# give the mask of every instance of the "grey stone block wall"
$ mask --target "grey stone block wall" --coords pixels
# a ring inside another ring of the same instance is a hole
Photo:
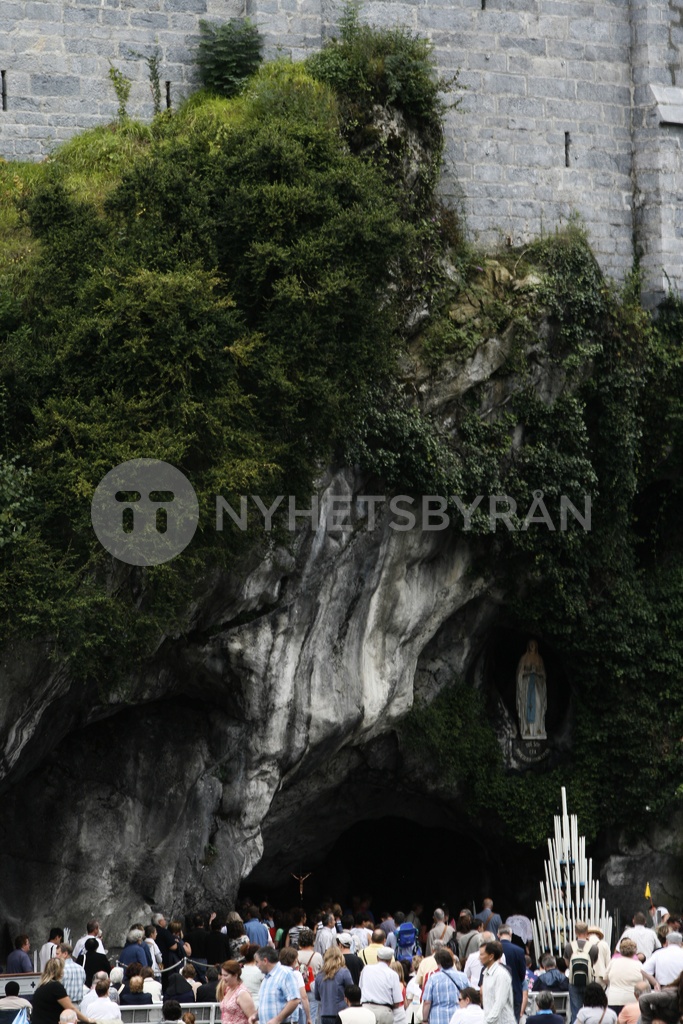
[[[671,290],[683,295],[683,124],[663,124],[652,86],[675,89],[683,102],[683,0],[632,0],[633,126],[633,168],[635,207],[635,242],[641,263],[646,301],[654,305]]]
[[[604,271],[621,281],[632,265],[632,204],[630,106],[630,22],[626,0],[488,0],[483,11],[481,0],[432,0],[426,5],[371,3],[364,6],[364,16],[375,22],[407,21],[411,28],[432,38],[442,74],[449,75],[460,69],[459,84],[465,87],[459,108],[447,116],[448,150],[443,190],[454,201],[460,196],[473,240],[488,246],[502,244],[521,245],[566,223],[576,213],[582,218]]]
[[[682,86],[683,0],[485,0],[441,0],[366,0],[361,16],[381,26],[403,25],[430,38],[443,76],[459,73],[459,87],[448,96],[460,102],[447,116],[447,149],[443,180],[444,196],[463,207],[472,239],[485,246],[524,243],[563,224],[576,214],[582,218],[603,270],[620,282],[632,267],[636,248],[641,256],[647,294],[653,302],[672,284],[683,288],[683,127],[661,124],[650,85]],[[5,71],[8,110],[0,112],[0,156],[39,159],[49,148],[79,130],[114,119],[118,103],[107,75],[111,62],[134,81],[128,111],[136,117],[151,117],[152,105],[144,56],[159,50],[162,81],[170,81],[172,102],[177,103],[193,88],[193,55],[201,17],[218,20],[249,13],[266,37],[271,56],[278,48],[300,60],[333,31],[338,9],[331,0],[0,0],[0,69]]]

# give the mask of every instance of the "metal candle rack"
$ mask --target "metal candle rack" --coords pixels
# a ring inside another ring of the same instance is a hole
[[[576,921],[584,921],[589,927],[595,926],[600,928],[611,949],[613,921],[606,909],[605,900],[599,897],[599,881],[593,878],[592,859],[586,859],[586,841],[584,836],[579,836],[577,815],[568,815],[566,789],[562,787],[562,815],[554,816],[554,838],[548,838],[549,857],[544,866],[545,880],[540,882],[540,900],[536,902],[536,918],[532,924],[536,961],[547,951],[559,956],[563,955],[564,945],[575,936]]]

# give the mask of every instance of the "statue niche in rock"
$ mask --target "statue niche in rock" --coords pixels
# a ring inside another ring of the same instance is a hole
[[[527,650],[518,663],[516,679],[516,699],[520,736],[523,741],[535,741],[547,739],[545,728],[545,718],[547,707],[547,691],[545,667],[536,640],[530,639],[527,645]]]

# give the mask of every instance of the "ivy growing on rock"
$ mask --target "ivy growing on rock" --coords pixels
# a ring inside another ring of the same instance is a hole
[[[523,279],[534,266],[536,285],[526,299],[510,301],[509,327],[519,328],[527,359],[514,359],[506,371],[507,411],[492,422],[480,419],[481,394],[469,394],[458,430],[442,442],[463,459],[453,482],[470,474],[468,492],[510,494],[525,511],[536,489],[542,490],[550,509],[561,492],[572,497],[580,508],[582,492],[592,496],[592,529],[523,531],[518,517],[515,532],[499,531],[490,540],[490,553],[505,570],[497,579],[506,589],[506,623],[522,632],[536,634],[565,660],[573,693],[572,756],[550,772],[506,773],[492,724],[488,698],[456,681],[430,707],[418,706],[407,719],[402,734],[405,741],[446,769],[455,790],[466,790],[469,811],[494,812],[500,827],[522,842],[537,844],[549,833],[560,784],[566,784],[583,829],[590,838],[611,825],[637,833],[649,818],[661,820],[677,806],[683,761],[683,629],[679,612],[683,598],[683,538],[677,509],[681,500],[683,347],[683,305],[672,297],[654,318],[640,306],[637,276],[618,294],[604,282],[583,234],[575,228],[510,256]],[[562,386],[559,394],[541,396],[529,385],[534,371],[528,353],[546,353]],[[473,771],[466,746],[473,742],[484,754]],[[472,525],[485,537],[489,518],[482,514]],[[491,572],[491,557],[480,567]]]

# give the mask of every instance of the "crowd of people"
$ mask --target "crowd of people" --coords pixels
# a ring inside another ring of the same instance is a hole
[[[435,909],[430,923],[423,920],[423,906],[417,905],[409,912],[382,913],[377,921],[367,900],[346,913],[329,901],[310,920],[301,906],[279,915],[265,903],[258,907],[251,900],[225,917],[192,915],[186,925],[157,913],[149,924],[133,923],[117,957],[108,957],[99,920],[88,921],[85,934],[73,945],[64,941],[64,929],[54,927],[37,955],[42,976],[31,997],[24,998],[16,981],[8,981],[0,1005],[0,1024],[29,1017],[31,1024],[71,1024],[121,1020],[121,1006],[158,1006],[165,1021],[194,1024],[193,1005],[219,1003],[221,1024],[518,1024],[657,1024],[679,1024],[683,1019],[683,936],[681,916],[661,909],[649,917],[637,912],[612,951],[599,927],[576,922],[573,935],[563,935],[562,956],[547,951],[536,965],[532,960],[530,922],[517,914],[504,922],[486,898],[478,914],[465,909],[453,918],[444,907]],[[21,934],[7,960],[7,973],[33,972],[29,935]]]

